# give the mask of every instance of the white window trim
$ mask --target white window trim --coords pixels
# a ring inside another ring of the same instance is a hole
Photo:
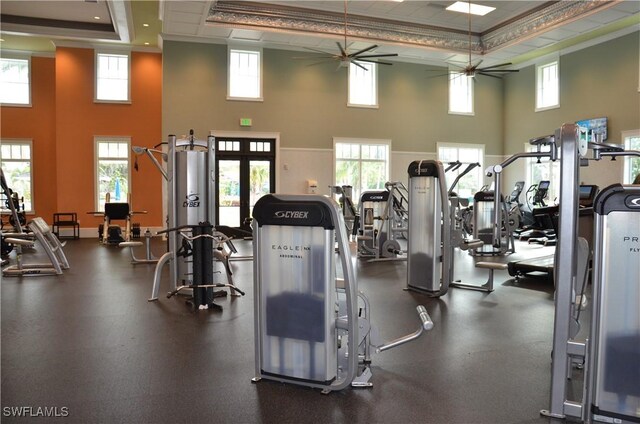
[[[485,144],[458,143],[442,142],[436,142],[436,150],[435,157],[436,155],[436,160],[440,160],[439,155],[440,147],[449,148],[454,148],[458,149],[463,148],[473,148],[481,150],[481,165],[480,169],[481,173],[481,178],[479,182],[479,188],[483,187],[485,178],[483,170],[485,169],[486,160],[485,155]]]
[[[115,49],[111,50],[101,49],[99,50],[94,50],[94,103],[121,104],[131,104],[131,81],[132,77],[131,68],[131,50],[119,50]],[[98,99],[97,95],[98,83],[98,55],[101,54],[127,55],[128,57],[127,63],[128,67],[127,74],[128,72],[127,85],[127,100],[110,100]]]
[[[475,84],[473,80],[471,81],[469,85],[471,92],[470,91],[471,103],[471,111],[469,112],[451,111],[451,73],[460,73],[453,71],[448,71],[447,75],[448,79],[448,90],[447,94],[448,104],[448,114],[454,115],[467,116],[475,116]],[[467,77],[471,80],[472,78]]]
[[[556,109],[560,108],[561,102],[560,96],[561,92],[561,81],[560,74],[561,70],[560,65],[560,59],[559,55],[554,55],[551,57],[547,57],[539,61],[535,66],[535,89],[534,98],[535,112],[539,112],[543,111]],[[553,63],[556,63],[558,79],[558,100],[557,104],[549,106],[542,107],[538,107],[538,97],[540,80],[539,69]]]
[[[127,143],[128,147],[127,148],[128,155],[127,159],[128,163],[127,170],[127,193],[131,193],[131,137],[127,136],[94,136],[94,193],[93,195],[94,199],[95,211],[99,211],[101,207],[98,202],[99,183],[98,178],[98,170],[99,154],[98,143],[103,142],[110,142]],[[102,214],[95,214],[96,216],[100,216]]]
[[[621,139],[624,144],[626,138],[631,137],[640,137],[640,128],[635,130],[629,130],[621,132]],[[629,171],[629,161],[635,157],[624,156],[624,164],[622,172],[623,172],[622,176],[621,181],[625,182],[625,177]],[[633,179],[627,183],[624,184],[631,184],[633,181]],[[626,145],[625,148],[626,150]]]
[[[360,138],[338,137],[333,137],[333,148],[332,153],[333,157],[332,166],[332,184],[336,186],[336,162],[337,158],[336,151],[336,144],[340,143],[368,145],[386,145],[388,149],[388,154],[386,162],[386,176],[385,180],[389,182],[391,175],[392,147],[392,139],[368,139]],[[357,159],[362,162],[381,162],[378,160],[369,160]],[[354,199],[355,204],[359,202],[359,199]]]
[[[30,180],[31,202],[31,210],[25,210],[26,215],[35,215],[36,206],[35,205],[34,180],[35,169],[34,164],[34,157],[33,144],[32,139],[19,139],[11,138],[13,139],[4,138],[0,140],[0,144],[20,144],[29,145],[30,149],[30,157],[29,161],[31,165],[30,168],[30,172],[31,176]],[[17,160],[6,159],[2,159],[3,162],[13,162]],[[2,209],[4,209],[6,205],[2,205]],[[2,214],[9,214],[3,211]]]
[[[229,101],[241,101],[264,102],[263,91],[264,70],[263,65],[263,49],[260,47],[252,47],[237,45],[229,45],[227,49],[227,95],[226,99]],[[230,58],[232,50],[255,52],[259,53],[259,87],[260,93],[259,97],[238,97],[230,95],[231,74],[230,69],[231,58]]]
[[[374,87],[375,85],[375,104],[369,105],[365,104],[351,103],[350,95],[351,89],[351,71],[350,69],[351,63],[349,63],[349,67],[347,69],[347,78],[348,82],[347,91],[347,107],[361,108],[370,109],[379,109],[379,94],[378,90],[379,86],[379,77],[378,68],[377,64],[373,64],[372,70],[373,68],[375,75]],[[335,142],[334,145],[335,148]]]
[[[4,51],[2,51],[2,59],[19,59],[28,61],[29,87],[29,98],[28,103],[8,103],[0,102],[0,105],[4,107],[32,107],[32,65],[31,54],[27,53],[15,53]]]

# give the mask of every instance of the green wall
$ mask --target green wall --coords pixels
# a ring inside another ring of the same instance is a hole
[[[337,71],[335,62],[313,66],[306,66],[314,60],[293,60],[294,56],[303,56],[307,53],[268,49],[263,50],[263,102],[232,101],[226,100],[227,71],[226,67],[227,45],[165,41],[163,47],[163,133],[186,134],[191,127],[202,138],[212,129],[224,131],[241,131],[239,117],[253,118],[253,126],[249,131],[281,133],[281,147],[316,148],[333,149],[333,137],[346,137],[391,139],[393,151],[435,152],[437,142],[481,143],[486,145],[486,154],[502,154],[503,126],[503,83],[499,80],[481,77],[476,83],[475,98],[475,116],[448,115],[447,78],[443,76],[434,78],[425,65],[397,63],[392,66],[379,66],[379,109],[370,109],[347,107],[347,70],[342,68]]]
[[[551,133],[565,122],[574,122],[578,120],[600,117],[608,117],[609,142],[620,142],[620,131],[640,128],[639,57],[639,46],[640,32],[634,33],[572,53],[560,56],[560,108],[535,113],[535,66],[530,66],[505,78],[504,87],[504,101],[505,155],[521,152],[524,144],[531,138]]]

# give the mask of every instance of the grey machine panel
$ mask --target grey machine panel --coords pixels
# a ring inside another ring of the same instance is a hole
[[[265,195],[254,206],[254,264],[256,319],[256,372],[262,378],[268,378],[316,387],[330,386],[339,378],[338,371],[336,322],[337,318],[336,271],[334,254],[338,216],[338,205],[323,196],[301,196]],[[343,245],[344,250],[348,253],[348,245]]]
[[[591,413],[594,421],[615,422],[640,422],[640,235],[640,187],[615,185],[604,189],[596,200],[596,235],[594,269],[594,312],[592,320],[591,349]]]
[[[442,231],[443,207],[440,181],[442,170],[442,165],[434,161],[423,161],[411,163],[408,170],[409,178],[409,205],[408,209],[409,225],[407,252],[407,288],[430,292],[439,292],[441,285],[442,265]]]

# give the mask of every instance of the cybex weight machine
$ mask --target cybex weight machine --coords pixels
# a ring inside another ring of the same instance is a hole
[[[419,337],[423,331],[432,329],[433,324],[423,305],[416,308],[422,325],[413,333],[388,343],[380,344],[375,339],[375,333],[371,326],[369,301],[358,289],[353,270],[345,224],[337,203],[331,198],[314,195],[265,195],[254,205],[253,214],[255,354],[255,381],[267,379],[318,388],[327,393],[349,387],[370,387],[371,370],[369,366],[371,349],[381,352],[406,343]],[[336,275],[336,257],[340,260],[341,278]]]

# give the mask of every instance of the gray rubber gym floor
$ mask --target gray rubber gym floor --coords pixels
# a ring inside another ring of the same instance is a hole
[[[360,288],[370,297],[373,321],[386,341],[413,331],[419,326],[415,305],[425,304],[436,326],[416,341],[373,357],[373,389],[348,389],[327,395],[305,387],[270,382],[250,383],[254,373],[252,262],[233,262],[235,282],[247,293],[245,297],[217,299],[223,309],[191,313],[180,297],[149,303],[154,265],[130,265],[128,250],[99,245],[95,239],[69,240],[65,249],[72,267],[59,277],[3,278],[1,294],[1,386],[2,422],[209,423],[378,423],[533,423],[550,421],[539,416],[539,410],[548,406],[553,315],[553,284],[542,280],[511,281],[505,271],[496,273],[496,291],[490,294],[454,288],[439,300],[404,290],[406,263],[376,263],[356,261]],[[8,417],[8,407],[34,407],[67,408],[68,417],[54,419]],[[471,257],[459,253],[455,271],[468,282],[485,282],[486,270],[474,270]],[[548,253],[550,248],[522,246],[508,260]],[[250,242],[238,242],[241,253],[250,251]],[[162,253],[163,243],[154,241],[156,255]],[[33,262],[34,254],[28,253],[24,260]],[[167,271],[161,293],[166,292]]]

